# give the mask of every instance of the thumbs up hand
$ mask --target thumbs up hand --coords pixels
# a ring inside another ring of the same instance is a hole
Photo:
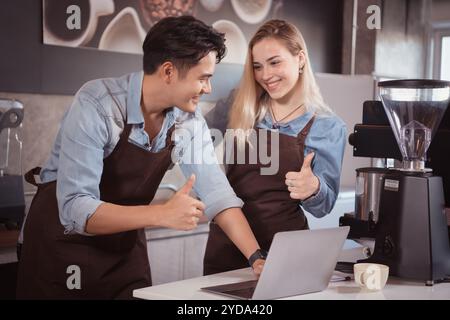
[[[190,196],[189,194],[195,182],[195,175],[192,175],[187,181],[175,194],[175,195],[162,206],[161,219],[161,225],[170,228],[187,231],[196,228],[200,217],[202,216],[206,206],[200,201]]]
[[[311,165],[313,159],[315,154],[312,152],[305,157],[301,168],[299,172],[289,172],[286,174],[286,178],[285,182],[290,192],[290,197],[293,199],[304,200],[315,194],[319,191],[320,183],[319,179],[315,176],[312,170]]]
[[[189,195],[190,191],[191,191],[196,179],[194,174],[193,173],[183,186],[179,189],[177,193]]]

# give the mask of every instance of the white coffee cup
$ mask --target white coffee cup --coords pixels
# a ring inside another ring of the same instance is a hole
[[[262,22],[269,12],[271,8],[272,4],[272,0],[255,0],[251,1],[245,0],[231,0],[232,7],[240,19],[247,23],[252,24],[256,24]]]
[[[389,267],[385,265],[373,263],[355,263],[354,266],[354,278],[356,283],[362,288],[366,290],[373,291],[377,291],[383,289],[387,281],[389,274]]]
[[[115,16],[106,27],[99,41],[99,49],[106,50],[129,53],[142,54],[142,45],[146,37],[146,33],[140,22],[138,14],[134,8],[130,7],[126,7]]]
[[[212,24],[212,27],[218,31],[225,34],[225,43],[227,47],[227,53],[222,61],[222,62],[229,63],[244,64],[245,62],[247,51],[247,41],[242,31],[234,22],[227,20],[218,20]]]
[[[224,0],[200,0],[200,1],[204,8],[211,12],[215,12],[219,10],[222,5],[223,1]]]
[[[81,2],[67,1],[48,0],[44,2],[43,12],[44,20],[44,43],[47,44],[75,47],[82,46],[88,43],[92,38],[96,31],[99,17],[112,14],[115,10],[115,8],[113,0],[89,0]],[[70,34],[65,28],[67,28],[64,19],[69,17],[69,15],[66,11],[72,3],[77,4],[81,14],[82,24],[82,30],[78,31],[76,38],[62,36],[62,30]],[[51,20],[55,18],[50,14],[56,10],[59,10],[56,13],[59,18],[63,18],[58,25],[52,25]],[[88,12],[87,18],[82,14]],[[51,9],[56,6],[55,10]],[[86,23],[83,19],[87,19]]]

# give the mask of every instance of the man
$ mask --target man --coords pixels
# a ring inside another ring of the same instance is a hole
[[[261,272],[263,260],[259,258],[259,247],[241,210],[242,202],[235,194],[217,163],[207,164],[189,161],[191,154],[212,153],[213,149],[209,135],[202,135],[202,129],[208,129],[197,107],[200,96],[211,91],[210,78],[225,52],[223,35],[193,17],[164,18],[150,29],[144,42],[143,72],[133,73],[120,78],[100,79],[89,82],[80,89],[64,118],[49,159],[40,173],[41,183],[31,206],[24,229],[24,240],[19,269],[17,296],[21,298],[70,298],[123,299],[131,298],[134,289],[151,285],[150,269],[148,261],[144,228],[150,226],[159,226],[182,230],[190,230],[196,227],[200,216],[204,214],[218,224],[251,263],[256,273]],[[169,201],[161,205],[149,205],[165,173],[171,164],[171,154],[178,154],[182,171],[190,179]],[[175,126],[192,133],[193,139],[174,143],[172,137]],[[202,201],[193,198],[188,194],[193,186]],[[25,175],[33,183],[36,170]],[[194,144],[200,135],[202,143]]]

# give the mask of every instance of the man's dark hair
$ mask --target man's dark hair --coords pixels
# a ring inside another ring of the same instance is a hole
[[[211,51],[217,52],[217,56],[216,63],[219,63],[224,56],[226,51],[224,34],[217,31],[210,26],[191,16],[181,16],[179,17],[168,17],[161,20],[152,27],[147,34],[143,44],[143,69],[146,74],[153,74],[161,64],[167,61],[172,62],[179,71],[182,76]]]

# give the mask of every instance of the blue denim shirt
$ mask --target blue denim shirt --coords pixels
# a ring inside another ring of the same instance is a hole
[[[346,135],[347,131],[345,123],[336,115],[322,116],[316,116],[314,122],[306,139],[305,144],[305,156],[312,151],[316,152],[312,164],[312,168],[314,173],[318,178],[320,182],[320,188],[318,193],[314,196],[300,202],[302,207],[316,217],[320,218],[331,212],[334,206],[339,192],[340,178],[343,158],[346,141]],[[225,132],[227,125],[229,109],[233,101],[233,92],[228,97],[217,102],[216,107],[209,113],[205,117],[209,127]],[[279,129],[279,133],[296,137],[312,117],[312,113],[306,111],[306,113],[286,123],[282,124]],[[267,113],[265,117],[257,125],[258,128],[273,130],[272,127],[273,122],[270,113]],[[280,154],[280,157],[289,156]]]
[[[186,113],[173,106],[166,114],[162,128],[158,135],[151,142],[144,128],[144,118],[140,106],[143,72],[136,72],[117,78],[98,79],[86,83],[77,93],[72,104],[63,119],[48,160],[44,166],[41,175],[41,182],[57,181],[57,196],[60,220],[67,233],[76,233],[88,235],[85,231],[86,222],[101,204],[99,186],[103,168],[103,161],[114,149],[124,128],[124,120],[133,125],[128,141],[148,150],[148,152],[156,152],[164,148],[168,129],[175,123],[177,130],[182,129],[190,134],[191,139],[180,139],[175,135],[177,160],[184,175],[188,177],[192,174],[196,175],[194,190],[206,206],[205,215],[210,219],[223,210],[232,207],[242,207],[243,203],[235,194],[228,182],[215,157],[209,157],[209,162],[205,163],[196,158],[215,153],[206,123],[199,109],[194,114]]]

